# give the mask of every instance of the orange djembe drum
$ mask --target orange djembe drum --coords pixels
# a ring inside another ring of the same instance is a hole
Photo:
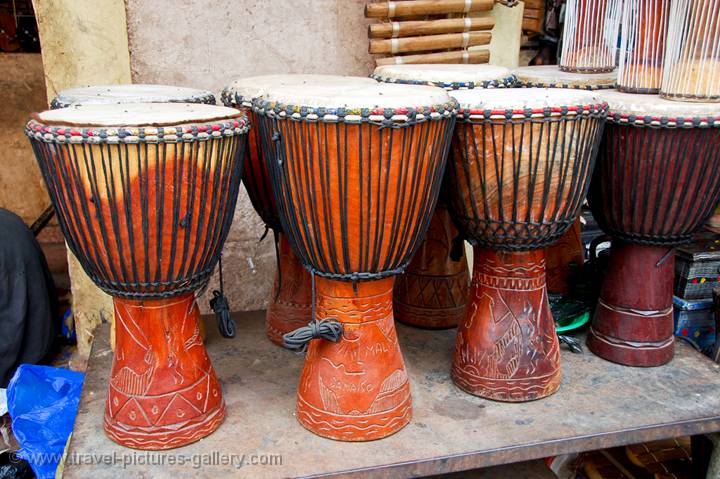
[[[541,398],[554,393],[560,385],[560,350],[546,291],[544,247],[559,239],[574,222],[585,197],[607,110],[594,93],[578,90],[528,88],[520,90],[470,90],[453,92],[460,105],[448,170],[453,218],[467,239],[475,245],[473,277],[469,304],[464,322],[459,326],[452,369],[453,380],[462,389],[475,395],[501,401],[523,401]]]
[[[621,17],[622,0],[567,0],[566,7],[562,49],[559,67],[562,71],[578,73],[590,73],[609,72],[614,70],[616,66],[616,59],[617,43]]]
[[[453,125],[454,103],[442,89],[422,86],[406,86],[359,82],[343,87],[323,85],[272,88],[254,106],[260,134],[275,138],[277,157],[268,159],[274,191],[284,231],[303,264],[316,277],[316,303],[312,323],[284,337],[288,346],[301,348],[310,342],[298,390],[297,416],[302,425],[320,436],[347,441],[364,441],[386,437],[408,424],[411,414],[410,385],[395,330],[392,301],[393,276],[404,270],[427,228],[438,197]]]
[[[444,199],[443,192],[424,240],[405,272],[396,279],[394,290],[394,311],[396,319],[402,323],[422,328],[437,329],[456,327],[464,316],[469,284],[469,275],[463,240],[452,221]],[[507,68],[487,65],[454,65],[409,64],[379,66],[371,77],[382,82],[404,84],[415,84],[441,87],[447,90],[481,88],[502,88],[511,86],[515,80]]]
[[[275,281],[266,313],[266,334],[273,343],[283,346],[283,335],[307,324],[310,320],[312,304],[310,276],[292,250],[283,232],[272,192],[266,158],[268,149],[274,148],[271,138],[261,138],[257,129],[253,128],[248,135],[248,148],[243,176],[243,181],[252,204],[256,211],[268,228],[273,230],[275,237],[277,265]],[[221,97],[224,105],[239,108],[247,114],[253,125],[255,121],[251,106],[253,100],[259,97],[269,88],[286,85],[297,85],[301,86],[310,82],[341,85],[347,82],[348,77],[328,75],[300,74],[266,75],[238,79],[223,90]],[[373,83],[368,78],[366,83]]]
[[[245,138],[248,128],[245,117],[238,110],[217,106],[177,103],[82,105],[39,113],[25,127],[67,243],[91,279],[113,297],[116,323],[116,346],[109,382],[104,427],[109,437],[122,445],[140,449],[168,449],[188,444],[213,432],[223,420],[225,410],[221,388],[198,331],[198,310],[193,293],[205,285],[215,266],[232,220],[240,179]]]

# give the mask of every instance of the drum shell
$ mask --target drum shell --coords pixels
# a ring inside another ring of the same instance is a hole
[[[458,121],[452,144],[452,153],[448,173],[453,217],[461,231],[471,242],[501,250],[527,250],[546,246],[558,239],[572,224],[585,197],[603,124],[604,115],[515,120],[499,119],[485,119],[477,121]]]
[[[615,124],[608,121],[593,178],[589,199],[593,214],[603,230],[617,238],[630,243],[661,246],[674,246],[690,241],[692,235],[711,215],[720,198],[720,128],[656,128]]]
[[[376,279],[398,273],[406,266],[425,233],[437,201],[454,121],[453,117],[392,126],[382,126],[366,122],[352,123],[270,118],[266,115],[257,115],[261,136],[270,131],[278,132],[277,158],[270,162],[276,202],[280,213],[283,229],[304,265],[316,274],[330,278],[349,280]]]
[[[281,230],[280,221],[274,199],[267,162],[266,155],[274,146],[271,137],[261,137],[259,130],[255,126],[257,122],[256,117],[251,108],[241,108],[247,115],[253,127],[249,131],[247,137],[247,149],[243,171],[242,181],[246,189],[252,205],[265,224],[270,228],[277,231]]]
[[[30,137],[54,206],[69,246],[93,281],[107,292],[117,297],[134,298],[168,297],[192,291],[204,285],[214,268],[231,223],[239,186],[246,135],[234,135],[199,140],[170,142],[158,141],[73,143],[69,142],[53,143]]]

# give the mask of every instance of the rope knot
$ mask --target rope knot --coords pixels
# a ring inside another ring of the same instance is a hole
[[[298,352],[302,352],[306,351],[308,343],[314,339],[322,339],[337,343],[341,338],[343,331],[342,323],[335,319],[327,319],[322,321],[315,320],[311,321],[308,325],[297,329],[283,336],[283,343],[285,348]]]

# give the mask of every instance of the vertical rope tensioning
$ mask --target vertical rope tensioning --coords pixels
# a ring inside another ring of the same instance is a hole
[[[51,139],[28,132],[40,168],[69,246],[93,281],[111,295],[127,298],[167,297],[193,291],[206,283],[219,259],[220,251],[229,230],[240,183],[245,140],[245,134],[233,134],[217,137],[164,141],[156,137],[146,138],[142,131],[136,140],[124,140],[125,136],[110,137],[102,131],[99,138],[85,136],[81,141],[71,141],[59,135]]]
[[[458,120],[452,151],[455,159],[448,166],[448,176],[453,192],[450,204],[457,226],[472,243],[503,250],[518,251],[535,249],[553,243],[573,224],[588,190],[590,176],[602,134],[604,110],[598,110],[590,113],[557,118],[549,117],[538,119],[472,119],[468,115]]]
[[[660,95],[669,99],[705,101],[720,101],[720,0],[673,0],[671,5],[666,58]]]
[[[614,70],[617,50],[617,41],[620,27],[622,0],[568,0],[566,6],[565,22],[560,62],[559,66],[561,70],[570,72],[589,73],[609,72]]]

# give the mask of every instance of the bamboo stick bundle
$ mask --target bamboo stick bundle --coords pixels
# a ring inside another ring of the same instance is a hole
[[[383,40],[370,40],[369,48],[369,52],[375,54],[389,54],[441,50],[455,48],[460,48],[465,49],[471,46],[486,45],[490,43],[492,36],[491,32],[481,31],[460,33],[409,37]]]
[[[456,13],[465,13],[491,10],[496,0],[415,0],[413,1],[391,1],[367,4],[365,8],[365,16],[368,18],[396,18],[420,15],[440,15]]]
[[[456,50],[446,52],[432,53],[381,58],[376,60],[376,66],[395,64],[414,64],[437,63],[456,63],[477,64],[489,62],[490,54],[488,50],[466,51],[468,50]]]
[[[435,20],[394,22],[373,24],[369,26],[368,35],[370,39],[394,38],[423,35],[433,35],[442,34],[492,30],[495,24],[494,18],[488,17],[468,17],[464,18],[451,18]]]

